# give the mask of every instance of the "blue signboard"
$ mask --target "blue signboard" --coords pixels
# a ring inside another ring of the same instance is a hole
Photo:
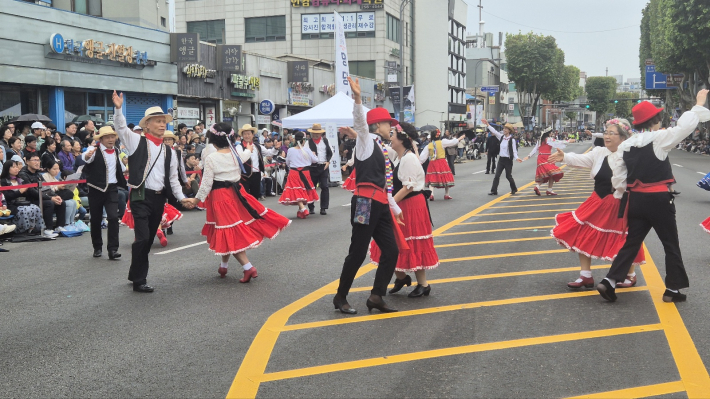
[[[65,47],[65,43],[63,38],[61,34],[58,33],[54,33],[50,38],[50,44],[52,49],[55,53],[60,54],[64,52]]]
[[[482,86],[481,89],[482,92],[494,93],[499,91],[499,87],[497,86]]]
[[[664,73],[658,72],[656,70],[655,65],[646,65],[645,78],[645,90],[660,89],[673,89],[677,87],[675,86],[669,85],[668,81],[673,79],[669,79],[669,75]]]
[[[259,106],[259,110],[262,114],[267,115],[269,115],[273,113],[275,109],[275,105],[272,100],[265,99],[260,102]]]

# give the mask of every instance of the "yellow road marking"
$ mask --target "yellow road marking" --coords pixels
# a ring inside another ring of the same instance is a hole
[[[518,214],[527,214],[534,213],[530,211],[520,211],[518,212],[511,212],[495,213],[491,213],[475,215],[476,217],[483,216],[501,215]],[[571,209],[567,209],[545,210],[535,210],[534,212],[556,212],[573,211],[577,209],[578,208],[572,208]],[[550,204],[551,207],[554,204]]]
[[[641,266],[642,271],[658,314],[660,323],[663,327],[670,348],[689,399],[698,398],[707,398],[710,393],[710,376],[701,358],[677,308],[674,303],[666,303],[662,301],[662,296],[665,290],[665,285],[656,266],[644,244],[646,264]]]
[[[536,199],[533,198],[520,200],[511,200],[503,201],[503,203],[518,202],[541,202],[546,200],[557,199],[563,200],[574,199],[585,199],[589,198],[588,196],[568,197],[566,197],[558,195],[559,196],[555,196],[547,198],[539,197]]]
[[[475,231],[471,231],[448,233],[441,234],[437,237],[451,236],[471,234],[486,233],[500,232],[513,231],[520,231],[537,229],[541,230],[555,227],[555,225],[549,225],[547,226],[520,227],[514,228],[496,229]]]
[[[399,318],[446,312],[479,308],[546,301],[553,300],[585,297],[598,295],[597,291],[578,291],[556,294],[542,295],[496,300],[442,306],[425,308],[389,313],[380,313],[371,315],[343,318],[287,325],[282,328],[281,331],[291,331],[365,322]],[[618,292],[622,293],[646,291],[647,287],[633,287]]]
[[[493,244],[499,243],[520,242],[525,241],[546,240],[553,239],[553,237],[547,235],[542,237],[532,237],[511,239],[499,240],[484,241],[474,242],[458,243],[446,244],[435,245],[434,248],[442,248],[464,246],[472,245]]]
[[[431,350],[352,361],[270,373],[253,377],[260,382],[274,381],[323,374],[356,369],[428,359],[505,349],[516,348],[544,344],[565,342],[614,336],[656,331],[661,330],[661,324],[644,325],[616,328],[539,337],[529,338],[453,347]]]
[[[658,396],[686,391],[683,382],[679,381],[665,383],[644,386],[598,393],[578,396],[567,398],[568,399],[628,399],[650,397],[656,397]]]
[[[440,263],[444,263],[462,261],[474,260],[489,259],[509,257],[527,256],[534,255],[540,255],[557,253],[570,252],[569,250],[565,249],[559,249],[557,250],[548,250],[525,252],[512,253],[500,254],[496,254],[476,256],[456,258],[443,259],[439,259]]]
[[[460,225],[474,225],[479,224],[502,223],[507,223],[527,221],[548,220],[554,220],[556,217],[542,217],[540,218],[532,218],[516,219],[500,220],[484,221],[468,222],[464,222],[458,224]],[[446,234],[452,234],[451,232]]]
[[[560,203],[555,203],[533,204],[519,205],[503,206],[491,207],[491,209],[513,208],[530,207],[548,206],[569,205],[576,204],[580,204],[583,202],[564,202]]]

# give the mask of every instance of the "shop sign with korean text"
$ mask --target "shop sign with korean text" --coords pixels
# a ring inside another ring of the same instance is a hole
[[[182,71],[186,76],[194,78],[214,78],[216,75],[216,70],[208,69],[205,66],[197,64],[190,64],[183,67]]]
[[[285,1],[289,1],[292,7],[317,7],[340,6],[358,6],[362,9],[384,9],[384,0],[283,0]]]
[[[226,71],[241,74],[245,73],[244,58],[241,45],[217,45],[216,49],[217,59],[217,69],[221,71]]]
[[[293,89],[289,88],[288,90],[289,94],[289,103],[290,105],[306,107],[313,107],[313,101],[310,97],[310,93],[295,93]]]
[[[335,22],[335,16],[332,12],[327,14],[301,14],[302,24],[302,34],[330,33],[337,32],[337,26]],[[371,32],[375,31],[375,12],[347,12],[339,14],[342,20],[344,32]]]
[[[50,36],[49,45],[51,49],[47,56],[51,58],[61,57],[65,60],[98,64],[117,65],[122,64],[128,66],[156,66],[156,61],[148,59],[148,53],[123,44],[105,42],[93,39],[78,40],[72,39],[65,39],[60,33],[56,33]]]
[[[325,135],[328,140],[330,146],[333,154],[329,164],[329,174],[331,182],[341,182],[342,178],[340,153],[338,147],[338,131],[336,123],[325,123],[324,127],[326,131]]]
[[[233,84],[235,89],[242,90],[260,90],[260,78],[258,77],[244,75],[238,74],[232,74],[229,82]]]
[[[177,63],[178,62],[200,63],[199,43],[199,33],[170,33],[171,44],[171,62]]]

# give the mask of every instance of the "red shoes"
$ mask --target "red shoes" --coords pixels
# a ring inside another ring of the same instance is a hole
[[[225,278],[226,274],[227,274],[228,270],[227,268],[224,268],[220,266],[218,269],[218,273],[219,273],[221,278]]]
[[[160,243],[162,247],[166,247],[168,243],[167,239],[162,229],[158,229],[157,233],[157,237],[159,238]]]
[[[592,278],[588,278],[580,275],[580,277],[579,277],[582,281],[578,283],[579,282],[574,281],[567,284],[568,287],[571,288],[578,289],[583,287],[586,288],[593,288],[594,286],[594,279]],[[618,288],[618,283],[617,286]]]
[[[630,281],[630,283],[623,283],[625,282],[618,283],[616,284],[616,288],[628,288],[632,287],[636,285],[637,280],[636,276],[630,277],[628,275],[626,279]]]
[[[255,267],[253,267],[248,270],[244,271],[244,277],[238,281],[240,281],[240,283],[248,283],[253,278],[257,278],[258,276],[257,271]]]
[[[309,214],[309,213],[308,209],[304,208],[303,210],[299,210],[297,213],[297,217],[303,219],[305,219]]]
[[[445,200],[449,200],[453,199],[451,196],[447,195],[445,195],[444,198]]]
[[[434,201],[434,197],[432,193],[429,198],[430,201]]]
[[[556,196],[559,194],[552,192],[554,191],[547,190],[546,193],[547,196]]]
[[[541,195],[540,191],[538,187],[534,187],[534,191],[537,196],[541,196]]]

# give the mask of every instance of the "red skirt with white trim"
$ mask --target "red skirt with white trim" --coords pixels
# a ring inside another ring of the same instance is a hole
[[[173,222],[179,220],[183,217],[183,214],[173,206],[166,203],[164,207],[164,211],[162,216],[160,228],[164,229],[172,226]],[[121,222],[128,226],[132,231],[134,228],[134,220],[130,208],[130,200],[126,206],[126,210],[122,219]]]
[[[439,266],[439,259],[434,246],[431,222],[429,216],[425,197],[422,195],[417,195],[403,200],[398,204],[403,212],[404,226],[399,225],[409,247],[409,250],[400,250],[398,259],[395,270],[402,272],[411,272],[428,269],[433,269]],[[370,246],[370,256],[372,263],[378,264],[381,256],[381,250],[373,240]]]
[[[591,196],[581,204],[577,210],[555,215],[556,225],[552,230],[551,234],[559,244],[573,251],[594,259],[601,259],[609,261],[613,261],[624,244],[628,231],[627,217],[618,218],[618,213],[621,202],[610,194],[601,199],[594,191]],[[636,265],[645,263],[645,257],[642,248],[632,263]]]
[[[454,187],[454,177],[450,169],[446,159],[437,159],[429,162],[426,175],[425,185],[438,188]]]
[[[241,185],[240,192],[250,206],[260,215],[261,219],[255,219],[239,199],[233,188],[223,188],[212,190],[206,200],[206,221],[201,234],[206,237],[210,250],[217,255],[227,255],[234,254],[258,247],[266,238],[273,239],[292,222],[289,219],[265,207],[256,199],[247,193]]]
[[[305,187],[299,173],[296,169],[290,169],[284,190],[278,202],[284,205],[296,205],[300,202],[304,202],[309,204],[319,200],[319,197],[310,177],[310,171],[306,169],[302,171],[308,182],[308,187]]]
[[[710,217],[706,219],[700,224],[700,225],[703,229],[705,232],[710,233]]]
[[[354,167],[347,179],[343,182],[342,187],[344,189],[349,191],[354,192],[356,187],[356,171]]]
[[[547,163],[549,155],[544,155],[540,154],[542,155],[538,155],[537,162],[538,165],[536,171],[535,182],[539,184],[548,182],[552,179],[555,183],[560,181],[563,178],[564,174],[560,168],[554,164]]]

